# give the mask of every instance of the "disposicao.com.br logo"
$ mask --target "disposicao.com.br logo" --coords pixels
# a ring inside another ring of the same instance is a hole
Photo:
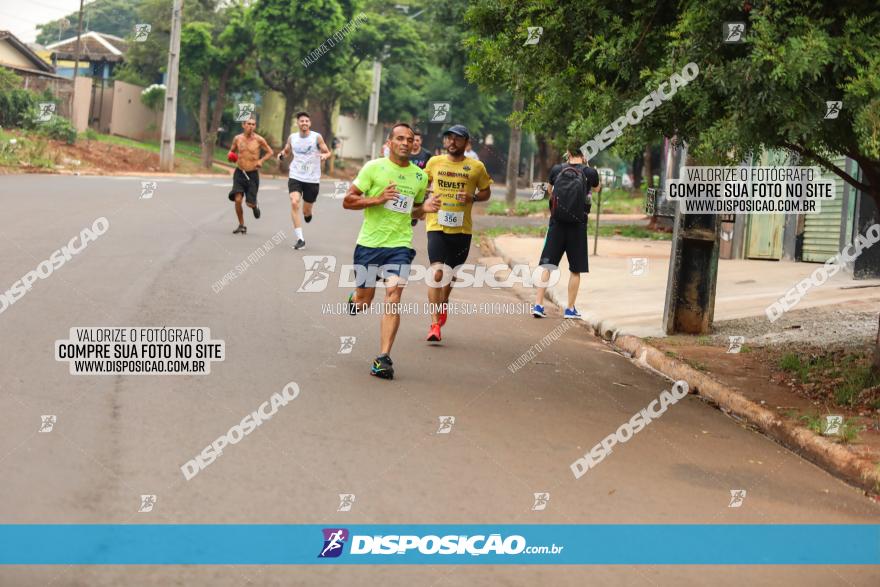
[[[338,271],[336,256],[306,256],[302,258],[305,271],[298,293],[322,293],[331,283],[331,277],[335,272],[339,274],[337,286],[341,288],[364,287],[382,287],[384,279],[394,276],[404,284],[423,281],[430,287],[443,287],[450,284],[454,287],[474,287],[509,288],[519,285],[526,287],[552,287],[559,281],[561,274],[557,266],[540,266],[533,268],[526,264],[516,264],[511,267],[504,263],[488,266],[466,263],[453,268],[447,265],[427,266],[416,264],[405,265],[391,264],[369,266],[350,264],[339,265]],[[544,281],[543,271],[549,269],[549,277]]]
[[[565,547],[556,544],[540,546],[528,546],[525,538],[521,535],[514,534],[504,537],[500,534],[494,533],[488,535],[393,535],[351,535],[348,529],[344,528],[323,528],[323,546],[317,558],[337,558],[344,552],[346,543],[350,545],[348,551],[349,555],[469,555],[473,556],[490,555],[533,555],[560,554]]]

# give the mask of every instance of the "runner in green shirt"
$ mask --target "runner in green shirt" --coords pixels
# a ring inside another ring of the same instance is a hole
[[[390,153],[388,157],[370,161],[363,167],[343,200],[343,208],[353,210],[364,210],[364,219],[354,252],[354,263],[358,271],[357,288],[348,298],[349,314],[355,314],[372,302],[375,292],[376,270],[381,267],[378,277],[385,280],[385,311],[382,317],[380,333],[381,353],[372,363],[371,375],[393,380],[394,371],[390,353],[400,322],[398,307],[415,252],[412,246],[413,233],[411,218],[422,219],[425,213],[438,212],[439,204],[433,197],[425,200],[428,181],[427,174],[409,161],[409,155],[414,143],[414,132],[408,124],[398,123],[393,126],[389,135]]]

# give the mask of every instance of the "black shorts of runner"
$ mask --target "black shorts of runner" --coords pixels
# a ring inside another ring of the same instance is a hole
[[[587,227],[585,223],[562,223],[551,220],[541,256],[539,265],[543,266],[547,265],[558,266],[564,252],[569,264],[569,270],[573,273],[585,273],[589,271],[588,264]]]
[[[319,191],[320,183],[309,183],[294,179],[288,179],[288,193],[298,192],[301,193],[305,202],[310,203],[315,203],[317,199]]]
[[[233,176],[233,186],[228,196],[230,201],[234,201],[237,193],[243,193],[247,203],[256,205],[259,186],[259,171],[257,170],[246,172],[237,167]]]
[[[464,263],[467,259],[472,239],[472,235],[463,233],[455,234],[446,233],[441,230],[432,230],[427,233],[429,260],[431,264],[442,263],[452,268],[455,268]]]

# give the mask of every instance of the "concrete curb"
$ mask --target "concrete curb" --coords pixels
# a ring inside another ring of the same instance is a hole
[[[667,356],[660,350],[646,343],[639,337],[622,333],[613,324],[598,317],[587,315],[583,321],[595,334],[643,365],[648,366],[674,380],[687,380],[691,390],[714,404],[724,412],[746,422],[759,431],[799,455],[849,483],[872,494],[880,493],[880,468],[870,461],[855,454],[845,448],[806,428],[786,422],[773,412],[750,400],[730,387],[680,361]],[[512,259],[490,239],[486,239],[490,248],[509,265],[525,262],[519,259]],[[551,289],[547,289],[547,297],[559,306]]]

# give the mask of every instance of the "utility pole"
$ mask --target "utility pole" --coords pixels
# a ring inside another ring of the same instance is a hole
[[[375,158],[376,154],[374,148],[375,136],[375,132],[378,122],[379,98],[379,94],[381,82],[382,66],[381,60],[386,58],[389,46],[385,45],[383,51],[382,59],[373,60],[373,79],[368,111],[366,139],[367,154],[365,157],[365,162]],[[404,12],[408,12],[409,6],[395,5],[396,8]],[[427,9],[424,9],[406,18],[415,19]]]
[[[160,169],[164,171],[172,171],[174,164],[174,153],[176,133],[176,119],[181,29],[182,9],[182,0],[174,0],[173,6],[170,44],[166,84],[166,92],[161,135],[160,152]]]
[[[70,112],[71,120],[72,122],[75,109],[77,81],[79,65],[79,61],[81,46],[81,38],[83,18],[83,4],[84,0],[80,0],[80,4],[78,20],[77,38],[75,48],[75,63],[73,75],[73,86],[71,99]]]
[[[367,153],[365,157],[365,162],[375,158],[376,154],[374,148],[376,127],[378,123],[379,95],[381,82],[382,64],[381,60],[374,60],[373,65],[373,74],[372,89],[370,95],[367,124],[366,143]]]

